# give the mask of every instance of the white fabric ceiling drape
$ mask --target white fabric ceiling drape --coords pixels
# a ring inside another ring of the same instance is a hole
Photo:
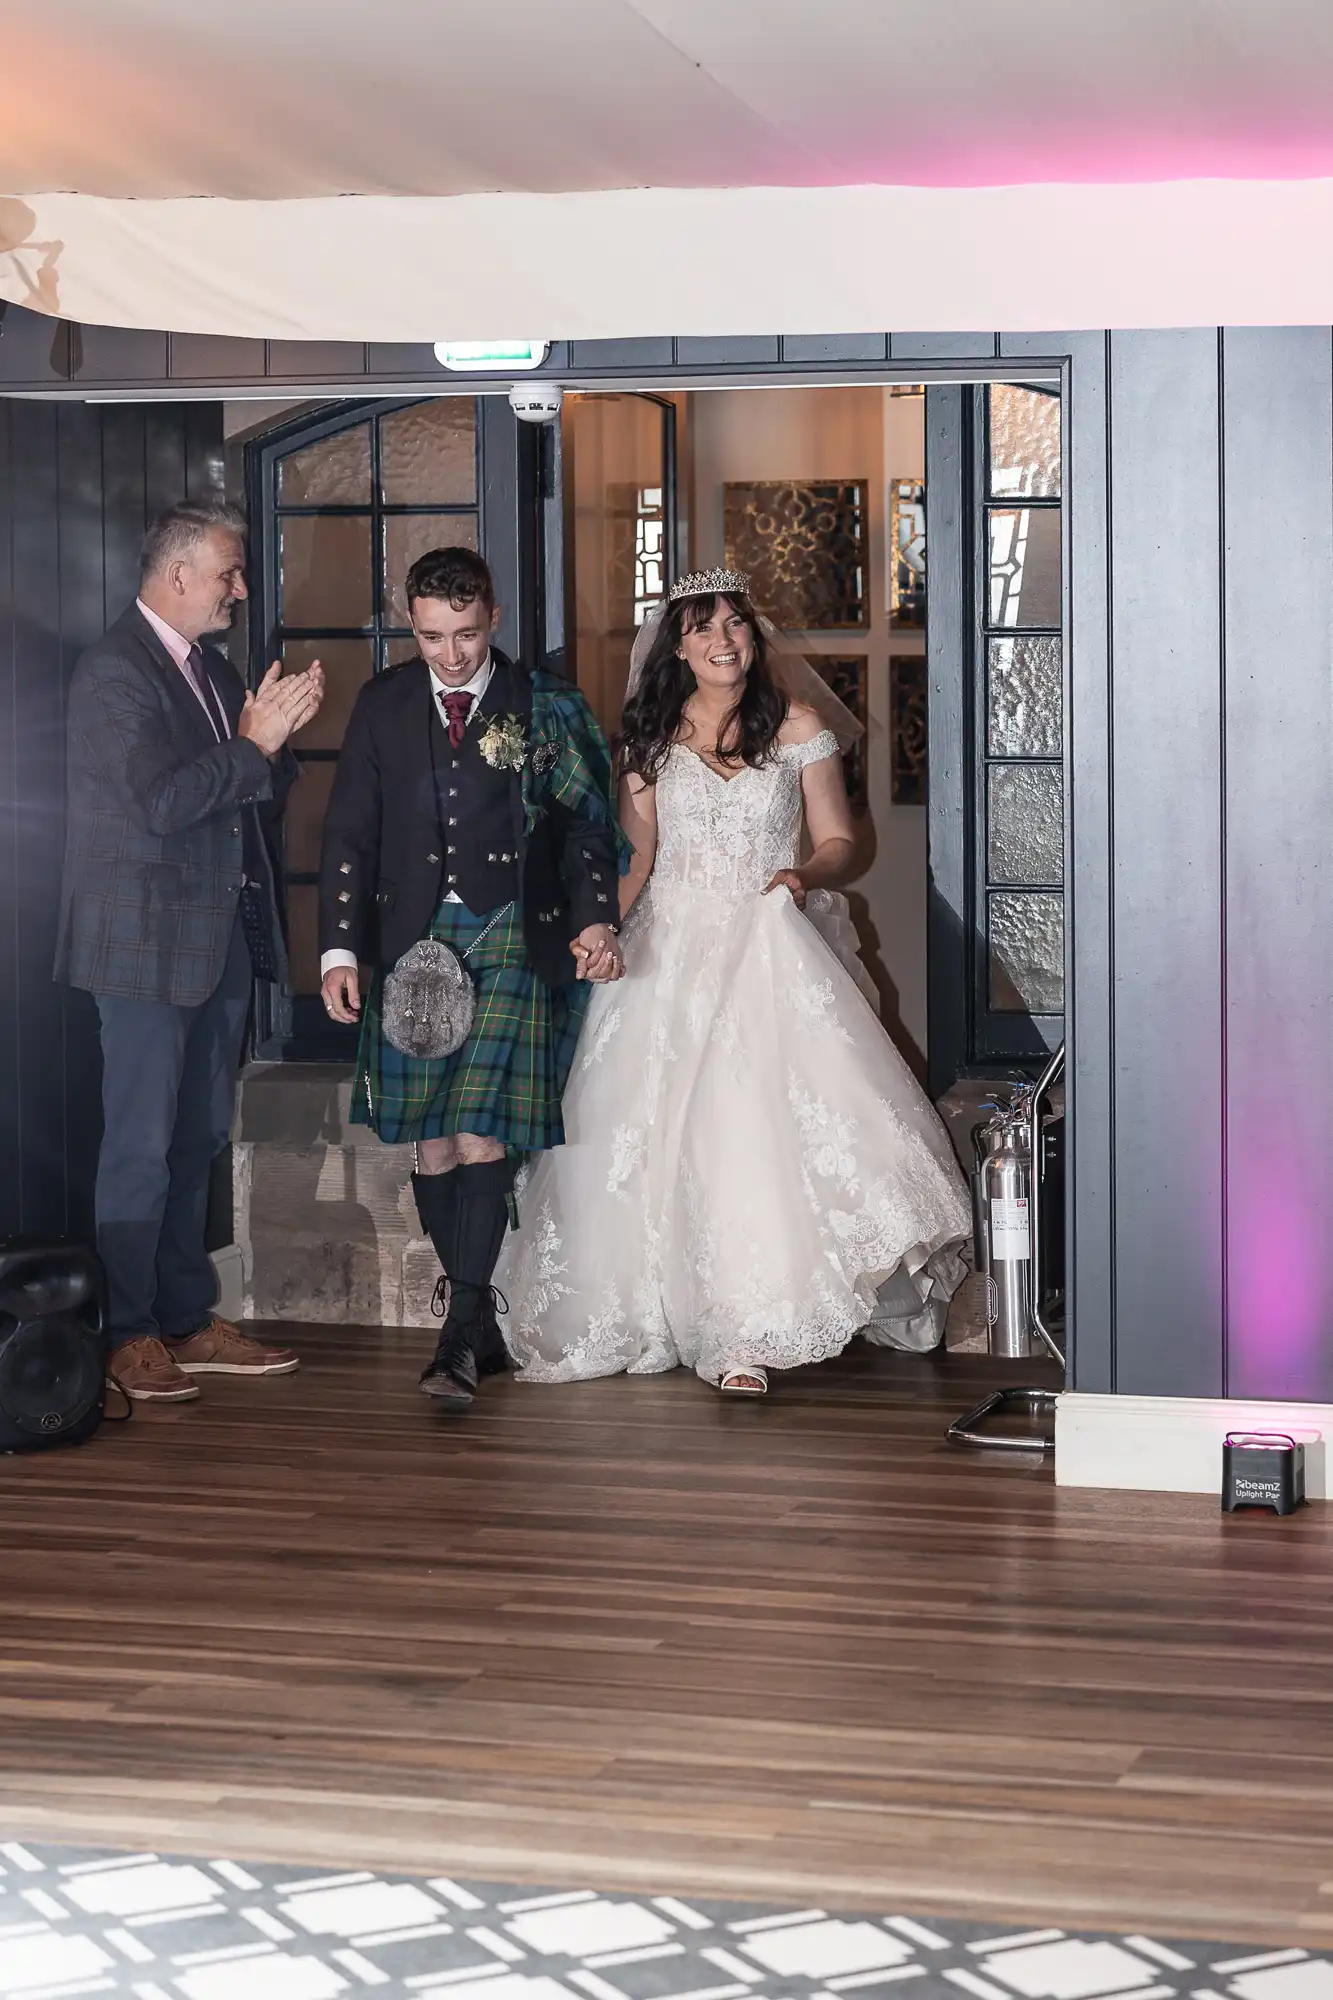
[[[1333,9],[1312,0],[1030,0],[1008,11],[987,0],[857,0],[601,0],[231,0],[224,10],[185,0],[0,0],[0,297],[89,322],[250,335],[416,341],[446,339],[1333,320],[1333,278],[1324,255],[1333,209]]]

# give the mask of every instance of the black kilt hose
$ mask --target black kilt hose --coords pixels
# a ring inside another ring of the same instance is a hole
[[[450,1057],[430,1061],[402,1054],[383,1034],[380,1012],[384,971],[377,970],[365,1005],[351,1122],[370,1125],[385,1143],[405,1143],[469,1133],[493,1139],[517,1155],[564,1144],[561,1102],[591,988],[584,984],[556,987],[539,980],[528,962],[517,907],[511,906],[465,960],[477,990],[476,1014],[468,1040]],[[443,903],[428,931],[462,954],[485,929],[492,916],[478,916],[460,904]]]

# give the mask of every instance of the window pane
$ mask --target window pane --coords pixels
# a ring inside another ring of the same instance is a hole
[[[298,995],[316,994],[320,990],[318,931],[318,890],[312,885],[289,885],[285,891],[290,969],[293,992]]]
[[[991,881],[1005,884],[1045,885],[1061,883],[1063,876],[1063,775],[1060,765],[994,765],[989,770],[988,873]]]
[[[316,719],[300,731],[293,746],[301,750],[339,749],[359,688],[372,674],[372,648],[369,639],[329,639],[321,640],[287,640],[281,648],[285,674],[301,673],[318,658],[326,676],[326,696]]]
[[[280,522],[280,591],[281,619],[284,626],[358,628],[370,625],[372,615],[371,516],[288,516]]]
[[[428,515],[386,516],[384,522],[384,622],[390,626],[405,626],[408,622],[408,610],[404,586],[407,572],[418,557],[433,549],[448,546],[478,547],[478,524],[476,514],[458,515]]]
[[[279,505],[369,505],[371,498],[371,458],[370,429],[368,423],[304,446],[281,459],[279,467]]]
[[[1035,636],[1023,638],[991,639],[988,648],[988,747],[991,755],[1061,757],[1063,750],[1063,700],[1061,640],[1053,636]]]
[[[385,666],[389,667],[412,659],[418,656],[418,649],[414,636],[390,637],[385,643]]]
[[[996,499],[1010,496],[1060,498],[1060,400],[1058,393],[998,384],[989,388],[991,493]]]
[[[1064,1010],[1064,898],[1054,895],[999,893],[989,897],[990,1006],[994,1011],[1059,1014]]]
[[[317,872],[319,865],[322,830],[337,761],[330,759],[314,761],[302,760],[301,777],[291,788],[284,813],[284,868],[291,873]]]
[[[1061,577],[1060,512],[1059,508],[1021,509],[994,508],[989,511],[990,559],[990,625],[1004,628],[1060,625],[1061,619]]]
[[[470,397],[453,397],[424,402],[380,419],[381,474],[385,504],[470,505],[476,501],[476,433],[475,400]]]

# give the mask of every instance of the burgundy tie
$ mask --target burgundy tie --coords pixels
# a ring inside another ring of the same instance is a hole
[[[215,690],[206,669],[201,648],[197,644],[191,646],[187,657],[186,668],[193,685],[204,707],[214,731],[220,741],[228,739],[230,732]]]
[[[448,721],[448,732],[451,745],[457,749],[463,741],[468,717],[474,698],[469,691],[445,692],[441,698]]]

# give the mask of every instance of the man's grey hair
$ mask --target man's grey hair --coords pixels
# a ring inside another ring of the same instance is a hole
[[[189,556],[210,533],[219,530],[245,537],[247,530],[246,518],[240,508],[221,502],[187,500],[172,505],[159,514],[149,527],[142,545],[140,561],[141,584],[162,573],[170,563]]]

